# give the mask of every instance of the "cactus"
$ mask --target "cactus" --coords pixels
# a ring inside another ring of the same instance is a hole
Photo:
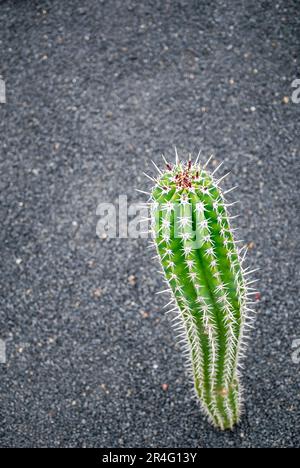
[[[245,330],[253,319],[249,306],[250,302],[249,295],[255,294],[247,278],[251,271],[242,267],[246,250],[238,248],[230,223],[225,196],[219,185],[223,177],[216,181],[215,176],[218,168],[211,174],[206,169],[209,161],[203,167],[198,163],[199,155],[194,163],[190,160],[186,163],[181,162],[176,151],[176,161],[174,165],[170,164],[164,159],[166,166],[162,172],[156,165],[159,174],[152,190],[150,199],[153,241],[159,257],[168,288],[165,292],[171,292],[172,313],[175,310],[179,330],[189,362],[189,366],[197,396],[201,401],[203,410],[213,425],[223,430],[231,429],[239,422],[242,405],[242,391],[239,372],[240,362],[245,350]]]

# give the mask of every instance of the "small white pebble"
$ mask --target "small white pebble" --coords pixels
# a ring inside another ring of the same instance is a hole
[[[22,263],[22,259],[20,258],[18,258],[15,260],[17,265],[20,265]]]
[[[252,112],[255,112],[256,111],[256,107],[254,106],[253,106],[250,108]]]

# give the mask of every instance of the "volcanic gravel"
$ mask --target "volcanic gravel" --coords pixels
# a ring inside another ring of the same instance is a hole
[[[6,104],[0,104],[0,250],[0,336],[6,344],[6,364],[0,364],[0,447],[300,447],[300,364],[295,347],[300,336],[299,285],[299,131],[300,104],[292,102],[292,82],[299,76],[299,3],[295,0],[258,1],[158,0],[78,0],[0,1],[0,73],[6,84]],[[249,250],[248,265],[258,270],[257,318],[244,367],[245,415],[235,431],[222,433],[211,427],[200,413],[175,333],[163,310],[168,298],[155,293],[165,288],[147,239],[115,239],[96,236],[100,202],[118,204],[119,195],[127,195],[129,205],[145,200],[135,189],[148,190],[152,184],[141,173],[155,174],[151,159],[162,166],[161,152],[172,160],[175,145],[183,158],[202,150],[202,162],[214,153],[211,169],[224,160],[220,176],[231,170],[224,187],[240,186],[227,197],[241,203],[231,211],[242,216],[233,221]]]

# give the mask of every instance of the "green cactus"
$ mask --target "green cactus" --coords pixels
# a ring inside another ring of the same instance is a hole
[[[198,162],[199,156],[194,163],[190,160],[186,163],[180,162],[176,151],[176,163],[172,165],[166,162],[166,169],[162,171],[156,167],[159,173],[151,194],[152,230],[154,241],[168,286],[165,292],[171,292],[172,311],[176,311],[182,338],[189,358],[189,366],[192,373],[195,390],[205,412],[211,422],[222,430],[231,429],[239,422],[242,404],[242,391],[239,373],[240,360],[243,355],[245,344],[244,330],[251,320],[249,295],[254,294],[246,278],[251,272],[241,267],[245,257],[245,249],[238,249],[230,224],[230,218],[227,211],[228,206],[219,185],[223,177],[217,181],[214,177],[218,167],[211,175],[206,169],[208,163],[202,167]]]

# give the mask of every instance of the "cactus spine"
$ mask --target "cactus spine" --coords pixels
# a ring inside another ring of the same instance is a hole
[[[176,161],[174,165],[167,163],[164,171],[160,170],[151,194],[152,231],[155,244],[171,296],[172,311],[177,310],[178,328],[185,344],[185,350],[189,357],[189,367],[192,373],[195,390],[205,412],[211,422],[222,430],[231,429],[240,420],[242,391],[240,382],[239,371],[240,360],[244,350],[244,330],[251,318],[248,297],[251,293],[245,277],[251,273],[243,269],[242,265],[245,255],[237,246],[231,227],[225,199],[219,184],[221,180],[215,180],[215,171],[211,175],[206,169],[207,165],[202,167],[198,162],[180,162],[176,151]]]

